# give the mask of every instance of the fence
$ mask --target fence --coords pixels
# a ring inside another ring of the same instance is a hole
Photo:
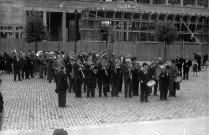
[[[143,61],[154,59],[152,58],[161,56],[160,57],[164,58],[165,47],[164,44],[155,42],[155,43],[149,42],[151,43],[146,43],[126,42],[114,42],[116,43],[112,43],[113,47],[113,52],[117,55],[119,55],[122,51],[126,55],[131,54],[129,55],[134,56]],[[176,57],[177,55],[185,57],[187,56],[192,59],[193,59],[193,53],[199,51],[199,45],[192,43],[185,43],[184,45],[181,43],[175,43],[171,45],[167,45],[166,49],[167,53],[167,60],[170,60]],[[28,43],[26,42],[22,39],[0,39],[0,52],[9,51],[16,49],[17,51],[21,49],[22,51],[26,53],[30,50],[35,50],[35,43]],[[67,52],[70,52],[75,50],[75,42],[69,42],[49,41],[38,42],[38,50],[49,51],[54,51],[63,50]],[[106,51],[106,43],[104,42],[96,42],[82,41],[78,41],[76,45],[76,48],[77,52],[90,52],[94,50],[98,53],[102,51]],[[202,44],[200,52],[208,54],[209,50],[209,45],[207,44]]]

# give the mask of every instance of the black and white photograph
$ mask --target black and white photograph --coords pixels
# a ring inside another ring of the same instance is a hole
[[[209,0],[0,0],[0,135],[209,135],[209,32]]]

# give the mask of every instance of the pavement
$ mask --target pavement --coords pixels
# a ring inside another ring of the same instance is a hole
[[[54,91],[55,87],[55,83],[48,83],[46,77],[40,80],[37,75],[32,79],[13,82],[13,75],[1,74],[0,77],[3,81],[0,89],[3,95],[5,104],[4,117],[4,121],[0,135],[45,135],[51,135],[55,129],[60,128],[66,129],[70,135],[104,135],[162,135],[209,135],[209,89],[208,85],[209,83],[209,70],[198,73],[198,77],[194,76],[190,72],[189,80],[185,80],[181,82],[181,90],[177,91],[177,97],[169,97],[167,101],[160,101],[158,96],[149,96],[149,103],[141,103],[138,96],[131,98],[124,98],[124,92],[120,93],[118,97],[111,97],[109,92],[107,97],[98,97],[98,88],[96,91],[96,98],[86,98],[86,93],[82,93],[82,98],[75,98],[75,93],[67,93],[67,108],[59,108],[57,102],[58,96]]]

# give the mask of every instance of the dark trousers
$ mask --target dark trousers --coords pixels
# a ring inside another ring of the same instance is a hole
[[[139,81],[132,80],[132,86],[133,96],[135,96],[139,95],[139,91],[138,93],[139,89]]]
[[[132,79],[128,79],[124,81],[124,90],[125,98],[127,98],[128,93],[130,98],[132,97]]]
[[[154,95],[157,95],[158,85],[159,87],[159,81],[157,80],[155,80],[156,84],[154,87]]]
[[[108,83],[107,82],[103,82],[102,86],[103,85],[102,89],[103,88],[104,97],[105,96],[107,96],[108,87]],[[103,93],[101,91],[98,93]]]
[[[84,92],[88,91],[87,90],[87,84],[85,80],[84,82],[84,86],[83,86],[84,88]]]
[[[143,102],[145,101],[143,100],[148,101],[148,95],[149,91],[148,90],[148,86],[146,84],[142,84],[141,82],[141,93],[140,98],[141,102]]]
[[[99,97],[101,97],[102,91],[102,80],[98,79],[98,83],[99,93]]]
[[[176,96],[177,83],[175,82],[173,82],[173,88],[170,92],[169,90],[169,96]]]
[[[82,80],[80,79],[76,79],[74,80],[74,84],[75,96],[77,97],[81,97],[81,92]]]
[[[188,80],[189,79],[188,75],[189,77],[189,71],[187,70],[186,69],[183,73],[183,79],[187,78],[186,79]]]
[[[66,105],[66,91],[65,90],[63,91],[59,91],[58,94],[58,103],[59,107],[65,107]]]
[[[31,68],[33,67],[29,68],[29,74],[32,76],[30,77],[34,77],[33,74],[33,68]]]
[[[20,72],[21,72],[21,76],[23,80],[26,76],[26,72],[23,68]]]
[[[68,84],[69,92],[71,92],[71,90],[73,87],[73,79],[69,76],[67,77],[68,81]]]
[[[122,88],[123,80],[123,74],[121,74],[119,78],[119,92],[122,92]]]
[[[92,83],[87,83],[87,97],[89,97],[90,96],[90,92],[91,93],[91,97],[95,97],[95,91],[94,84]]]
[[[166,88],[161,88],[160,91],[160,99],[165,100],[167,99],[168,89]]]
[[[20,78],[20,70],[14,70],[14,79],[16,82],[16,78],[18,74],[18,80],[22,80]]]
[[[111,95],[114,96],[118,96],[119,90],[119,80],[115,79],[113,79],[112,82],[112,91]]]
[[[178,72],[180,72],[181,77],[182,75],[182,67],[178,67]]]

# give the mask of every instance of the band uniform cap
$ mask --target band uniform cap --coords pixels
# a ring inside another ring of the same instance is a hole
[[[143,63],[142,67],[143,66],[149,65],[147,63]]]
[[[55,131],[54,129],[53,135],[68,135],[68,132],[66,130],[62,129],[56,129]]]

